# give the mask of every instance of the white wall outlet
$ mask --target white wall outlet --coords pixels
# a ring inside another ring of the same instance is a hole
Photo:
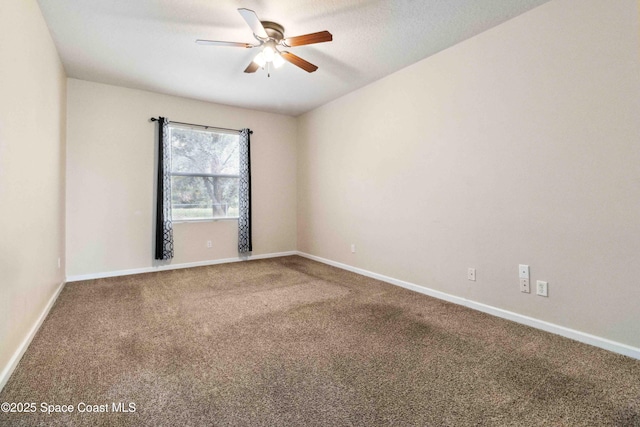
[[[548,297],[548,284],[546,281],[542,281],[538,280],[536,283],[537,295],[545,297]]]
[[[520,291],[524,293],[530,293],[530,286],[529,279],[527,278],[520,278]]]
[[[527,265],[521,265],[523,264],[519,265],[519,278],[524,279],[528,279],[530,278],[529,271],[529,266]]]
[[[206,243],[206,247],[208,248],[212,248],[212,241],[210,240],[209,239]]]
[[[468,268],[468,275],[467,273],[468,280],[472,281],[476,281],[476,269],[474,268]]]
[[[57,264],[58,269],[62,268],[61,267],[61,259],[62,258],[58,257]]]
[[[355,244],[351,244],[351,253],[355,253],[356,251],[356,246]]]

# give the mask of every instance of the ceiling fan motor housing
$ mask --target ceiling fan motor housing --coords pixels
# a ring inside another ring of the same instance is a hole
[[[277,23],[269,21],[261,21],[262,24],[269,38],[273,39],[277,42],[280,42],[284,37],[284,27]]]

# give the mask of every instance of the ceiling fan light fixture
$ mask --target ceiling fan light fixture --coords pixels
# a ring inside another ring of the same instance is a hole
[[[266,65],[267,61],[266,62],[265,56],[263,52],[259,52],[256,56],[253,61],[255,63],[262,68]]]
[[[285,61],[280,54],[281,53],[276,53],[274,56],[273,61],[272,61],[275,68],[280,68],[285,62]]]
[[[274,48],[269,45],[266,45],[263,50],[262,52],[267,63],[268,62],[273,62],[275,56],[275,52]]]

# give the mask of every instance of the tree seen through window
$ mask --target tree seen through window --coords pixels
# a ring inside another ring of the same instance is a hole
[[[195,129],[171,125],[170,130],[172,150],[172,220],[195,220],[238,217],[239,150],[239,135],[204,129]]]

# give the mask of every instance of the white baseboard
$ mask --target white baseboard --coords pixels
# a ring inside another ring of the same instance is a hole
[[[470,300],[393,278],[345,264],[298,251],[297,254],[303,257],[392,284],[430,296],[464,306],[502,318],[552,333],[587,344],[640,360],[640,348],[634,347],[607,339],[530,317]]]
[[[122,276],[161,271],[187,268],[245,261],[279,257],[297,255],[297,251],[284,252],[264,254],[241,256],[230,258],[178,264],[170,264],[132,269],[104,272],[81,275],[68,276],[66,279],[67,283],[79,281]]]
[[[40,315],[22,342],[9,361],[9,363],[2,370],[0,374],[0,391],[2,390],[8,381],[28,347],[38,331],[58,297],[65,284],[63,281],[58,287],[50,298]]]

